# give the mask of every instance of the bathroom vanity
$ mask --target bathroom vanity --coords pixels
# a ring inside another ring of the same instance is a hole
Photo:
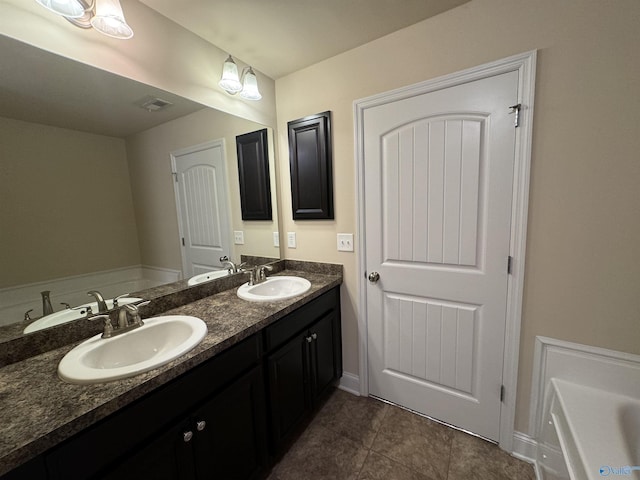
[[[207,323],[208,333],[203,342],[190,353],[158,369],[131,378],[105,384],[73,385],[61,382],[55,375],[55,366],[71,346],[60,348],[3,368],[0,372],[0,396],[9,408],[0,413],[3,437],[0,454],[2,480],[27,479],[73,480],[78,479],[200,479],[204,478],[247,479],[262,478],[307,422],[342,374],[342,363],[339,284],[343,281],[341,274],[292,272],[310,279],[312,287],[306,294],[284,302],[251,303],[237,298],[234,288],[171,310],[165,313],[197,316]],[[30,375],[31,393],[20,382],[20,375]]]

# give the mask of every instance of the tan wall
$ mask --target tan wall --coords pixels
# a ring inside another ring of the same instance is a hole
[[[217,85],[227,53],[185,29],[136,0],[120,0],[126,19],[134,31],[134,37],[128,40],[120,40],[107,37],[93,30],[85,30],[73,26],[61,16],[55,15],[31,0],[3,0],[0,4],[0,33],[51,52],[109,71],[170,92],[220,110],[271,126],[275,125],[275,89],[273,80],[257,71],[259,86],[263,97],[261,101],[246,101],[237,96],[230,96]],[[236,58],[239,68],[247,66]]]
[[[28,283],[139,264],[140,260],[124,141],[120,139],[14,120],[0,117],[0,266],[0,288]]]
[[[527,432],[534,337],[541,335],[640,354],[640,172],[638,127],[640,123],[640,2],[633,0],[606,2],[599,0],[475,0],[465,5],[278,80],[276,84],[284,231],[297,231],[298,250],[285,249],[285,257],[344,263],[346,276],[343,291],[344,370],[358,374],[357,311],[358,296],[356,255],[336,252],[336,232],[356,232],[356,219],[353,100],[538,48],[538,56],[527,253],[517,406],[516,430]],[[292,222],[289,181],[286,121],[326,110],[333,111],[335,221]]]
[[[279,257],[279,251],[272,246],[272,231],[277,231],[277,212],[274,187],[272,193],[274,222],[242,222],[241,215],[235,136],[264,128],[259,124],[210,109],[203,110],[126,138],[127,150],[140,244],[142,264],[178,270],[182,270],[181,252],[170,155],[173,151],[218,139],[225,139],[228,193],[232,219],[231,230],[244,230],[245,245],[237,247],[231,256],[238,262],[241,254],[247,254]]]

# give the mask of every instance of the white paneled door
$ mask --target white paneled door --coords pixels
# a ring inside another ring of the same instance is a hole
[[[212,142],[183,149],[172,153],[172,165],[175,181],[175,188],[183,256],[183,274],[185,278],[202,273],[221,268],[220,256],[231,256],[230,227],[226,186],[224,141],[217,140]]]
[[[507,296],[507,264],[509,251],[515,140],[514,117],[509,111],[518,99],[518,72],[511,72],[368,108],[364,114],[365,197],[367,286],[369,393],[494,440],[499,438],[502,376]]]

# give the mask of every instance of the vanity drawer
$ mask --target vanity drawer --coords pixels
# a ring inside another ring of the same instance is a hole
[[[265,346],[265,351],[270,351],[278,347],[298,333],[304,330],[317,320],[331,311],[339,308],[340,301],[339,296],[339,287],[336,287],[284,317],[268,327],[264,330]]]

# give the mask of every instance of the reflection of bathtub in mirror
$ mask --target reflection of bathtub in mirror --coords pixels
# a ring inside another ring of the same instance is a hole
[[[93,313],[98,313],[98,306],[97,302],[90,302],[85,304],[53,313],[40,318],[31,323],[24,329],[23,333],[31,333],[43,329],[80,319],[86,316],[87,310],[90,307]],[[118,300],[119,305],[123,305],[141,301],[141,298],[131,297],[125,297]],[[106,304],[109,309],[113,308],[114,299],[107,299]]]
[[[190,278],[187,282],[188,286],[192,286],[209,281],[227,276],[230,273],[225,268],[221,270],[217,270],[204,273],[196,275]]]

